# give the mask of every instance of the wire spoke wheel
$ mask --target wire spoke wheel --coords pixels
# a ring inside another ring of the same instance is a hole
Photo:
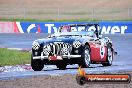
[[[78,65],[81,66],[84,68],[86,68],[90,66],[91,59],[90,58],[90,54],[89,47],[86,45],[85,44],[84,50],[82,54],[82,57],[80,62],[82,62]]]
[[[111,48],[108,48],[108,61],[111,65],[112,64],[113,58],[112,57],[112,53]]]
[[[113,61],[113,53],[112,49],[110,45],[108,45],[107,48],[107,53],[106,62],[101,64],[104,66],[111,66]]]
[[[85,62],[88,67],[90,64],[90,59],[89,50],[87,49],[85,49]]]

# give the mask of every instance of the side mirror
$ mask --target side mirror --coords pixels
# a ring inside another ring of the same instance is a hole
[[[48,38],[51,38],[52,36],[53,35],[49,35]]]
[[[99,39],[103,38],[102,37],[102,35],[99,35]]]
[[[99,38],[98,38],[94,41],[99,41]]]

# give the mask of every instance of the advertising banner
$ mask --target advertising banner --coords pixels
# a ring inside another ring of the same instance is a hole
[[[14,32],[17,33],[53,33],[57,32],[59,28],[61,25],[74,24],[85,24],[89,22],[14,22]],[[131,31],[132,26],[132,22],[98,22],[99,26],[100,24],[101,33],[104,34],[119,34],[132,33],[132,29]],[[82,31],[80,30],[84,28],[81,27],[78,27],[78,28],[73,27],[72,30],[77,31]]]
[[[13,28],[13,22],[0,22],[0,33],[14,33]]]

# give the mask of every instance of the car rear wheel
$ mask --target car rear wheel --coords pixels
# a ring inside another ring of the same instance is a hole
[[[107,48],[107,58],[105,63],[102,63],[103,66],[111,66],[113,61],[113,53],[112,49],[110,45],[108,45]]]
[[[89,48],[86,44],[85,46],[82,54],[81,62],[82,63],[78,65],[81,66],[84,68],[86,68],[90,66],[91,59],[90,58],[90,53]]]
[[[35,60],[33,59],[33,55],[31,55],[31,66],[34,71],[40,71],[44,68],[44,64],[42,60],[40,59]]]

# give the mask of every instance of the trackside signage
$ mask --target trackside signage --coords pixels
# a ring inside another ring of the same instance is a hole
[[[86,24],[86,22],[14,22],[14,32],[17,33],[53,33],[58,32],[58,30],[61,25],[74,24]],[[104,34],[119,34],[132,33],[132,22],[98,22],[99,26],[100,24],[101,33]],[[72,31],[80,31],[84,29],[86,27],[81,26],[83,27],[72,27]],[[95,28],[93,27],[89,27],[88,30],[94,30]]]

